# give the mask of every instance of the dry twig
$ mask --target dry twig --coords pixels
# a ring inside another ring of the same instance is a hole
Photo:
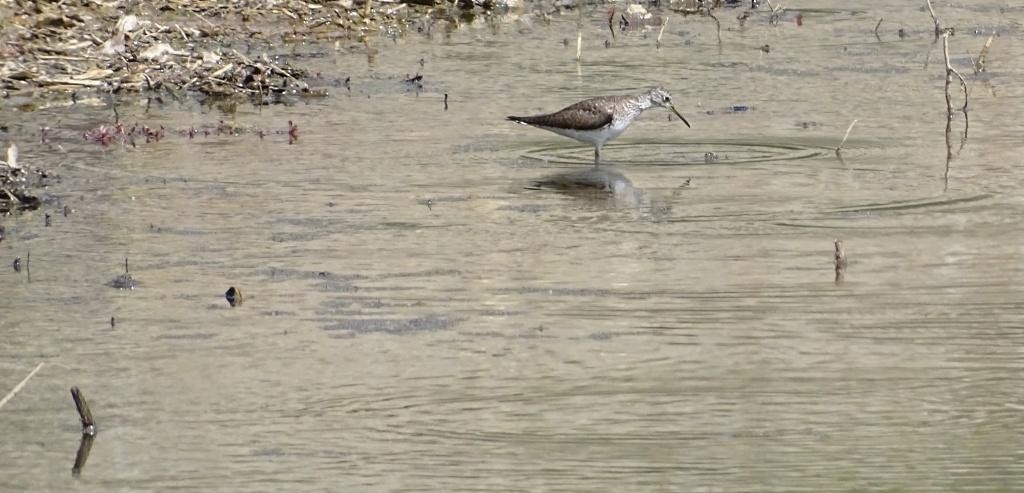
[[[35,374],[43,367],[45,362],[41,362],[17,385],[2,399],[0,399],[0,408],[1,408],[20,391]]]
[[[926,4],[934,24],[934,33],[936,39],[940,37],[944,31],[939,20],[936,15],[931,3],[931,0],[926,0]]]
[[[994,40],[995,34],[994,32],[987,40],[980,52],[977,60],[972,60],[975,72],[977,74],[985,71],[985,65],[988,53]]]
[[[707,10],[706,14],[716,22],[716,27],[717,39],[719,47],[721,48],[722,41],[721,34],[721,24],[719,20],[712,12],[710,6]]]
[[[656,40],[656,47],[660,49],[662,37],[667,26],[669,19],[670,18],[666,17],[662,24],[662,26],[659,32],[658,36]]]
[[[835,283],[838,284],[844,280],[846,266],[848,265],[842,240],[836,239],[834,241],[834,259]]]
[[[953,109],[951,99],[950,86],[952,83],[953,74],[958,77],[965,94],[964,104],[960,109],[966,116],[969,98],[968,86],[964,77],[960,72],[953,68],[950,62],[948,38],[952,34],[952,30],[947,30],[942,34],[943,44],[943,50],[946,72],[946,81],[945,90],[948,118],[952,120]]]
[[[578,20],[577,25],[578,29],[577,34],[577,40],[576,61],[579,62],[581,61],[582,53],[582,41],[583,19],[583,6],[582,2],[578,1],[577,3],[578,13]]]
[[[781,4],[777,7],[773,6],[770,0],[766,0],[767,5],[771,9],[770,24],[778,24],[780,20],[782,12],[784,11],[784,7]]]
[[[854,119],[848,127],[844,136],[840,144],[836,147],[835,152],[838,154],[847,140],[851,132],[858,120]]]

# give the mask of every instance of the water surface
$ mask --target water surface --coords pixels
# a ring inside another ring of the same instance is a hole
[[[84,143],[76,132],[111,120],[108,106],[56,107],[28,114],[0,107],[26,162],[57,167],[63,180],[48,191],[49,228],[38,213],[7,218],[1,262],[31,253],[31,275],[0,269],[0,394],[4,394],[42,360],[48,363],[0,413],[0,489],[7,491],[127,490],[296,491],[771,491],[1024,489],[1023,292],[1019,110],[1024,94],[1019,9],[992,1],[936,6],[944,22],[957,28],[951,52],[971,83],[971,127],[961,150],[963,116],[954,119],[954,157],[947,168],[941,46],[932,45],[930,17],[922,8],[868,0],[809,5],[798,27],[792,10],[774,27],[763,10],[740,26],[734,9],[720,11],[723,44],[718,47],[712,20],[672,14],[658,50],[656,30],[609,37],[605,7],[588,7],[582,63],[575,63],[575,11],[546,22],[529,16],[373,43],[377,54],[314,44],[280,48],[318,70],[332,97],[262,108],[240,105],[234,113],[191,103],[121,104],[122,119],[179,129],[227,121],[268,131],[268,135],[169,137],[158,143],[103,147]],[[503,116],[553,110],[588,96],[634,92],[656,83],[669,87],[692,130],[654,109],[603,151],[619,193],[567,190],[549,184],[590,166],[592,149],[552,134],[505,122]],[[100,431],[80,478],[69,473],[80,438],[68,387],[78,385],[91,400]],[[968,64],[993,30],[998,33],[985,74],[973,75]],[[835,283],[831,243],[840,238],[850,259],[843,282]],[[140,287],[123,292],[104,285],[121,272],[125,256]],[[229,285],[242,289],[246,303],[232,310],[223,299]],[[859,120],[839,160],[833,151],[853,118]],[[39,125],[60,126],[50,146],[37,141]],[[301,129],[295,145],[282,132],[290,119]],[[422,89],[401,82],[416,71],[425,76]]]

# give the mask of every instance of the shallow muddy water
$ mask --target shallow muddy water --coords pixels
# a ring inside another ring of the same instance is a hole
[[[157,143],[103,147],[83,142],[78,132],[112,120],[108,105],[57,107],[26,113],[0,108],[25,163],[56,167],[62,177],[40,212],[3,219],[8,236],[0,245],[0,396],[43,361],[45,366],[0,412],[0,491],[653,491],[1024,490],[1024,280],[1020,151],[1024,72],[1020,7],[993,1],[935,5],[943,23],[957,27],[950,52],[971,83],[970,131],[961,148],[963,115],[954,117],[953,158],[947,169],[941,44],[932,45],[932,22],[924,8],[865,2],[827,2],[771,27],[763,8],[740,28],[736,9],[721,10],[722,45],[718,48],[711,19],[671,15],[658,51],[656,30],[609,37],[604,6],[588,8],[582,63],[575,63],[575,12],[546,22],[522,20],[373,42],[376,53],[315,45],[281,48],[317,71],[332,97],[228,113],[195,104],[120,102],[121,119],[180,129],[228,120],[269,134],[169,136]],[[595,176],[589,146],[503,120],[506,115],[550,111],[589,96],[634,92],[656,83],[668,87],[692,129],[654,109],[602,152],[607,166]],[[76,384],[89,399],[100,430],[80,477],[70,474],[81,435],[68,388]],[[974,75],[968,66],[993,29],[997,32],[985,75]],[[843,240],[849,260],[843,281],[835,283],[833,240]],[[125,256],[139,287],[125,292],[106,285],[122,272]],[[565,189],[561,184],[603,181],[615,192]],[[223,296],[230,285],[242,289],[245,304],[230,309]],[[833,151],[853,119],[858,120],[839,160]],[[40,124],[61,129],[45,145],[37,140]],[[31,252],[30,275],[9,265]],[[416,71],[425,76],[420,90],[401,82]],[[289,146],[286,121],[299,125],[299,140]]]

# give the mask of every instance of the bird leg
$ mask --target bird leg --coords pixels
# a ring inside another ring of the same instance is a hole
[[[600,153],[600,148],[599,146],[595,146],[594,157],[595,155],[594,164],[595,168],[599,167]]]

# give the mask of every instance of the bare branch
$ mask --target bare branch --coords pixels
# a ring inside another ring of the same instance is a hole
[[[18,384],[2,399],[0,399],[0,408],[4,405],[17,394],[38,371],[44,366],[44,362],[41,362]]]
[[[848,127],[844,136],[840,144],[836,147],[835,152],[838,154],[847,140],[852,130],[858,121],[857,119],[854,119]]]
[[[994,39],[995,33],[993,33],[987,40],[980,52],[978,59],[974,63],[975,74],[985,71],[985,65],[988,53],[990,49]]]
[[[935,37],[937,38],[941,36],[943,32],[940,22],[935,13],[930,0],[926,0],[927,7],[934,23],[934,29]]]

